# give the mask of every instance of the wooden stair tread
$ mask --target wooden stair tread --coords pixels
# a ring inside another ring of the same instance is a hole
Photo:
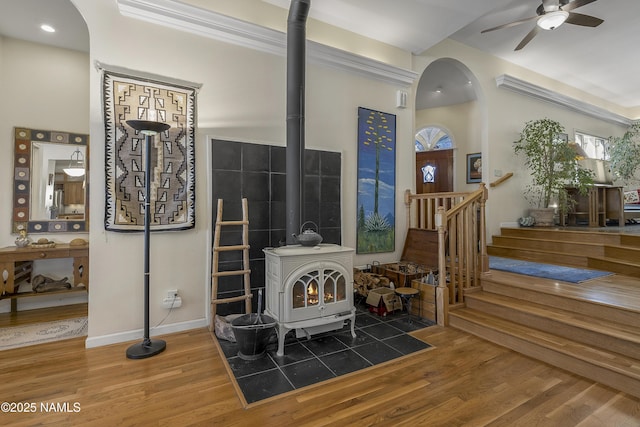
[[[521,248],[509,246],[497,245],[492,244],[486,246],[490,256],[493,249],[499,250],[518,251],[523,251],[527,253],[536,254],[542,254],[549,255],[555,257],[560,256],[564,256],[576,258],[586,258],[586,256],[578,254],[572,254],[560,251],[538,249],[532,248]],[[519,257],[515,256],[510,256],[510,258],[520,259]]]
[[[534,262],[541,262],[552,263],[556,265],[560,265],[574,267],[587,268],[588,256],[584,255],[567,253],[565,252],[525,248],[521,248],[508,246],[492,245],[487,245],[487,249],[488,255],[509,258],[517,259]]]
[[[640,345],[640,328],[612,321],[605,319],[597,318],[557,308],[539,304],[533,302],[525,301],[486,292],[475,292],[467,296],[467,298],[475,299],[542,317],[549,318],[569,325],[612,336],[629,341]]]
[[[503,227],[501,230],[501,235],[508,236],[527,236],[546,235],[552,233],[556,236],[562,236],[562,241],[584,242],[588,242],[604,244],[615,244],[624,240],[624,236],[618,234],[578,229],[569,230],[564,228],[548,227],[550,228],[528,228],[520,227],[516,228],[508,227]],[[633,239],[629,239],[630,244],[637,242],[640,247],[640,240]]]
[[[640,300],[640,287],[635,295],[622,294],[618,295],[613,294],[603,295],[596,292],[596,296],[590,287],[587,289],[578,284],[543,278],[496,270],[491,270],[487,273],[483,274],[481,281],[490,281],[514,287],[547,294],[594,304],[612,307],[617,309],[624,310],[634,313],[640,313],[640,304],[636,303]],[[603,283],[606,287],[607,281],[600,279]]]
[[[542,331],[507,321],[486,313],[468,308],[464,308],[450,312],[450,318],[459,318],[480,325],[484,328],[499,331],[549,350],[554,351],[621,374],[634,379],[640,381],[640,360],[629,357],[616,353],[582,344]]]
[[[555,236],[548,238],[541,238],[521,236],[498,235],[492,237],[494,238],[517,241],[530,242],[559,243],[583,246],[591,246],[595,247],[610,246],[620,246],[625,247],[624,245],[602,244],[604,243],[589,241],[576,241],[560,239]],[[639,247],[634,249],[640,249]]]
[[[635,262],[628,260],[623,260],[623,259],[604,256],[600,256],[596,257],[592,256],[593,257],[588,257],[589,259],[594,260],[603,261],[607,263],[619,264],[621,265],[632,266],[640,268],[640,262]],[[639,254],[640,256],[640,252],[639,250]]]

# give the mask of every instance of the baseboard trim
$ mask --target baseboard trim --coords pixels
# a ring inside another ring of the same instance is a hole
[[[128,331],[92,337],[88,337],[85,342],[85,348],[92,348],[119,343],[138,340],[142,339],[143,335],[143,329],[137,329],[139,330]],[[196,329],[208,326],[208,321],[204,318],[200,319],[189,321],[170,324],[154,328],[150,332],[150,336],[156,336]]]

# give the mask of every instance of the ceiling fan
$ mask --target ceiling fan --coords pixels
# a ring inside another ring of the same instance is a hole
[[[521,49],[525,46],[537,35],[540,30],[552,30],[558,27],[564,23],[589,27],[596,27],[604,22],[602,19],[591,16],[573,12],[573,10],[598,0],[542,0],[542,4],[536,9],[537,16],[531,17],[498,26],[480,31],[484,33],[500,29],[513,27],[536,19],[536,24],[532,30],[527,34],[514,50],[517,51]]]

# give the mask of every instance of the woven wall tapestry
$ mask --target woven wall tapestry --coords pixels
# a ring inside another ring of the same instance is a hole
[[[151,149],[151,231],[165,231],[189,229],[195,227],[195,173],[194,140],[195,89],[167,84],[105,71],[103,75],[106,156],[105,154],[106,181],[105,229],[112,231],[142,231],[144,227],[145,162],[144,155],[145,137],[126,124],[126,120],[155,120],[171,124],[170,130],[155,135]]]

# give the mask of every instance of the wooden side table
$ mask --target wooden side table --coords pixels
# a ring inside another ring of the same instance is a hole
[[[89,245],[75,246],[67,244],[56,244],[56,246],[47,248],[27,247],[23,248],[13,247],[0,248],[0,299],[12,299],[11,309],[14,313],[17,309],[15,302],[16,298],[29,296],[50,295],[54,292],[17,292],[16,281],[16,271],[21,279],[30,281],[31,267],[24,264],[31,262],[35,262],[39,260],[73,258],[73,287],[69,290],[55,291],[54,293],[80,291],[88,291],[89,285]],[[21,275],[24,270],[28,276]]]

